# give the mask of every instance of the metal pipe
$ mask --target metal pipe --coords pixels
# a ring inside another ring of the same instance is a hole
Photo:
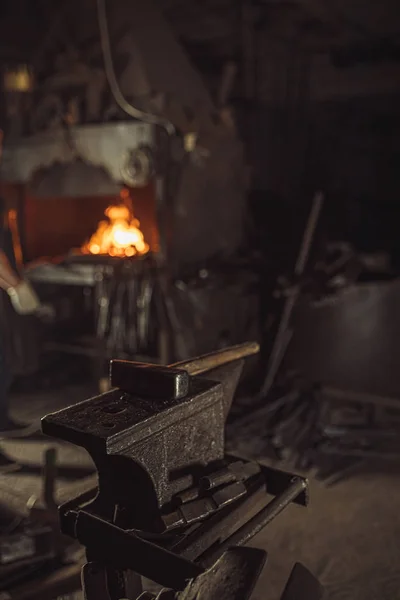
[[[147,123],[162,126],[171,136],[175,131],[174,126],[168,121],[156,115],[146,113],[138,109],[128,102],[124,96],[119,85],[114,68],[110,40],[107,15],[106,6],[106,0],[97,0],[97,7],[99,30],[105,70],[108,82],[113,95],[116,102],[123,111],[131,117]]]

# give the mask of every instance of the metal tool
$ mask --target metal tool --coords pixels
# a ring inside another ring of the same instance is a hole
[[[272,387],[290,341],[292,334],[289,328],[290,324],[290,320],[301,290],[300,286],[296,286],[286,300],[282,312],[277,332],[271,352],[267,368],[266,376],[259,393],[259,397],[267,397]],[[323,205],[324,197],[320,191],[315,195],[305,230],[303,236],[299,252],[294,269],[294,275],[297,280],[302,276],[305,270],[316,228]]]
[[[191,599],[196,589],[200,598],[221,598],[221,592],[210,593],[221,588],[214,576],[224,565],[242,560],[241,577],[237,573],[231,598],[248,598],[247,594],[237,595],[245,580],[250,590],[260,568],[260,557],[247,561],[244,553],[229,554],[230,547],[244,544],[291,503],[307,505],[307,481],[299,477],[225,454],[224,432],[226,419],[246,357],[258,352],[258,344],[245,344],[169,367],[162,367],[124,361],[111,361],[110,376],[112,391],[45,417],[42,421],[43,432],[87,448],[95,463],[99,480],[98,489],[77,498],[60,507],[61,532],[78,540],[86,548],[88,564],[82,573],[86,598],[106,599],[138,598],[140,575],[170,590],[156,597]],[[211,587],[207,596],[200,589],[206,580]],[[317,600],[320,595],[307,597]],[[141,599],[155,597],[147,594]],[[299,587],[299,599],[303,598]]]

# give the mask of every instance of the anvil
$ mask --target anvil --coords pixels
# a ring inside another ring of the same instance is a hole
[[[88,589],[100,573],[106,573],[109,598],[137,598],[138,590],[127,592],[126,572],[134,572],[176,592],[186,589],[188,581],[201,576],[216,563],[230,547],[243,545],[291,502],[305,505],[307,501],[307,483],[305,479],[225,454],[224,441],[225,423],[246,357],[258,353],[258,344],[248,343],[168,367],[115,360],[110,362],[111,391],[47,416],[42,421],[43,433],[83,446],[94,460],[98,473],[98,489],[60,507],[61,531],[79,540],[86,547],[88,560],[92,566],[86,570],[85,584]]]

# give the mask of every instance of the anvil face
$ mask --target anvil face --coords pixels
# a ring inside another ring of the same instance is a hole
[[[144,398],[119,390],[114,390],[48,415],[42,420],[42,428],[44,433],[69,441],[85,448],[90,452],[112,454],[121,452],[121,443],[129,447],[180,423],[185,423],[190,418],[222,402],[222,384],[199,378],[192,378],[190,393],[182,399]]]

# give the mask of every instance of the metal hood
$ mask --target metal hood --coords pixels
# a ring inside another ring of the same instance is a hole
[[[4,147],[1,177],[4,181],[28,184],[35,196],[75,196],[112,195],[117,194],[124,179],[123,172],[133,151],[141,147],[152,147],[154,143],[154,126],[132,121],[97,125],[85,125],[74,127],[68,130],[68,140],[64,130],[43,133],[27,137],[8,144]]]

